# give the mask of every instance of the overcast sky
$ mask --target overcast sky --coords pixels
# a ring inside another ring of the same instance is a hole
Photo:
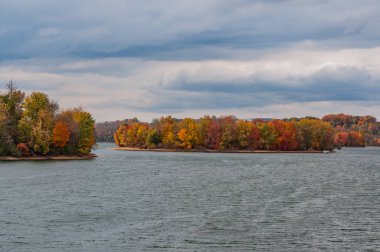
[[[342,112],[361,115],[370,114],[380,118],[380,0],[307,0],[182,0],[81,0],[56,1],[52,0],[0,0],[0,81],[2,88],[10,80],[14,80],[18,87],[29,93],[36,90],[45,91],[64,108],[80,105],[92,113],[97,121],[112,120],[135,117],[147,120],[169,114],[179,117],[199,117],[205,114],[224,115],[233,114],[242,118],[264,117],[321,116],[325,114]]]

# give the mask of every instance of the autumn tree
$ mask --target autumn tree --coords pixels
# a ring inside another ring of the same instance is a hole
[[[137,132],[139,128],[140,124],[137,122],[129,125],[127,132],[126,138],[126,142],[128,147],[136,147],[137,143]]]
[[[141,148],[145,148],[147,147],[146,142],[147,136],[148,138],[149,129],[149,125],[142,123],[138,125],[138,128],[136,134],[136,145],[134,146]]]
[[[207,139],[205,139],[205,147],[209,149],[216,150],[217,150],[220,148],[221,130],[220,124],[218,119],[214,118],[212,118],[212,119],[210,122],[209,127],[207,131]]]
[[[116,132],[114,134],[114,139],[117,145],[121,147],[126,147],[127,145],[127,135],[129,127],[127,124],[124,124],[120,125]]]
[[[164,147],[168,148],[172,148],[176,146],[176,134],[177,136],[176,121],[170,116],[166,117],[161,117],[158,122],[157,127],[159,133],[162,140],[162,143]]]
[[[50,148],[51,133],[50,129],[45,128],[43,124],[43,119],[41,118],[31,127],[29,147],[30,145],[30,147],[35,153],[45,155],[49,152]],[[45,112],[40,112],[43,113]]]
[[[361,132],[351,131],[345,135],[346,129],[344,126],[340,126],[340,120],[345,120],[345,124],[353,120],[367,122],[368,125],[375,123],[375,119],[368,117],[358,119],[343,115],[339,115],[337,120],[334,115],[330,115],[323,120],[313,117],[295,118],[280,120],[263,120],[257,119],[250,121],[242,120],[238,120],[233,116],[224,116],[217,118],[215,117],[205,116],[197,120],[186,118],[182,120],[174,119],[169,116],[156,119],[149,125],[141,122],[133,123],[127,127],[121,126],[117,131],[115,135],[115,141],[120,146],[131,146],[141,148],[174,148],[222,150],[234,150],[238,149],[257,150],[274,150],[282,151],[305,150],[332,150],[333,148],[351,144],[356,146],[364,144],[365,134]],[[334,129],[329,121],[335,122],[337,126]],[[377,138],[373,138],[373,143],[378,142]],[[372,124],[371,128],[376,131],[376,127]]]
[[[318,150],[333,150],[334,146],[334,140],[335,132],[331,124],[327,122],[320,121],[316,121],[313,128],[315,138],[312,145],[313,149]]]
[[[49,149],[52,131],[54,125],[54,121],[56,113],[58,109],[58,105],[54,102],[52,102],[46,94],[39,92],[33,92],[32,94],[26,97],[23,106],[23,112],[22,117],[19,123],[19,129],[21,133],[20,138],[22,142],[28,143],[29,148],[35,151],[35,153],[44,155],[48,153]]]
[[[210,146],[209,132],[210,125],[212,120],[210,116],[204,116],[198,120],[198,125],[200,141],[200,146],[204,147],[205,148],[209,148],[206,146]]]
[[[237,134],[236,119],[234,116],[226,116],[221,118],[220,119],[220,128],[221,132],[220,139],[219,148],[223,150],[232,149],[236,149],[238,146]]]
[[[259,149],[266,150],[275,150],[277,146],[278,135],[272,122],[260,122],[256,123],[256,125],[259,130],[260,134],[260,135],[259,144],[258,142]]]
[[[251,122],[243,120],[239,120],[236,122],[237,130],[237,139],[239,147],[239,149],[246,149],[250,148],[252,144],[251,141],[251,136],[253,129],[254,125]]]
[[[324,121],[328,122],[334,127],[340,126],[345,128],[349,128],[353,125],[357,124],[359,118],[358,116],[354,116],[341,113],[339,114],[332,114],[326,115],[322,117],[322,121]]]
[[[57,121],[59,122],[56,122],[55,126],[53,130],[53,141],[54,145],[62,148],[62,147],[66,146],[70,139],[70,136],[71,134],[66,123]]]
[[[64,154],[87,154],[95,143],[94,128],[94,121],[89,113],[81,109],[70,109],[64,110],[58,113],[58,105],[49,98],[47,94],[40,92],[33,92],[29,96],[25,97],[24,93],[16,89],[15,83],[11,82],[7,84],[7,92],[0,94],[0,155],[9,155],[14,156],[21,155],[25,156],[30,155],[53,155],[61,153]]]
[[[347,145],[348,135],[348,133],[343,131],[339,132],[338,131],[335,135],[334,140],[334,144],[338,149],[342,148],[342,147]]]
[[[283,151],[287,151],[296,150],[298,146],[297,134],[297,130],[294,122],[292,121],[288,122],[280,120],[275,120],[271,121],[272,128],[274,128],[275,134],[277,137],[276,143],[277,145],[275,149]]]
[[[17,149],[21,154],[23,156],[30,156],[30,151],[26,143],[18,143],[17,145]]]
[[[350,131],[348,134],[347,142],[346,146],[355,147],[364,147],[365,145],[364,134],[356,131]]]
[[[181,121],[180,121],[178,126],[179,130],[178,135],[178,139],[180,140],[180,144],[183,148],[190,149],[194,148],[200,144],[201,142],[201,137],[198,126],[194,120],[189,118],[186,118]]]
[[[314,125],[316,124],[318,120],[304,118],[299,121],[296,125],[297,125],[297,132],[299,144],[301,149],[308,150],[313,146],[313,143],[315,139]]]
[[[57,116],[57,121],[60,122],[64,123],[67,127],[70,133],[69,141],[67,143],[64,149],[62,149],[66,152],[63,154],[76,154],[78,153],[77,149],[77,145],[80,134],[79,130],[79,126],[77,122],[74,119],[74,115],[75,109],[65,109],[60,111],[60,112]]]
[[[249,149],[250,149],[254,150],[259,148],[260,135],[260,131],[257,125],[254,121],[251,121],[252,125],[251,131],[249,135],[248,136],[248,141]]]
[[[375,138],[374,141],[375,146],[380,146],[380,138]]]

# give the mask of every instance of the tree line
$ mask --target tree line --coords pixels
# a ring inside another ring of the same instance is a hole
[[[355,116],[342,114],[327,114],[320,119],[315,117],[293,118],[278,120],[266,119],[244,120],[238,119],[234,116],[215,117],[205,116],[199,119],[176,119],[169,116],[155,119],[150,123],[141,122],[136,118],[120,121],[101,123],[97,125],[98,135],[106,135],[105,141],[115,141],[117,145],[124,147],[147,148],[171,148],[225,150],[280,150],[284,151],[299,150],[331,150],[335,148],[350,147],[380,146],[380,123],[372,116]],[[113,125],[111,130],[107,125]]]
[[[380,124],[375,117],[369,115],[363,116],[355,116],[341,113],[339,114],[332,114],[326,115],[321,119],[332,124],[336,131],[336,135],[335,140],[337,144],[344,146],[353,147],[376,146],[380,146]]]
[[[16,88],[15,84],[12,81],[7,84],[7,91],[0,94],[0,156],[23,156],[46,155],[86,155],[90,153],[96,142],[95,135],[95,122],[90,113],[86,112],[81,108],[66,109],[60,110],[58,104],[51,100],[46,93],[38,92],[34,92],[27,96],[21,91]]]
[[[99,142],[114,142],[114,134],[120,126],[121,125],[126,124],[130,124],[135,122],[139,122],[137,118],[131,118],[133,119],[128,119],[112,121],[108,121],[96,123],[95,127],[96,133],[96,141]]]
[[[205,116],[199,119],[186,118],[179,120],[168,116],[156,119],[151,123],[147,123],[136,121],[128,123],[123,123],[117,130],[114,135],[114,139],[117,145],[121,147],[150,148],[188,149],[233,150],[271,150],[278,151],[315,150],[333,150],[337,145],[334,140],[336,132],[332,125],[328,122],[319,119],[309,118],[286,120],[242,120],[232,116],[215,117]]]

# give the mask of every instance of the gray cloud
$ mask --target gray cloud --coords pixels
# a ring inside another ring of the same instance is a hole
[[[163,1],[125,1],[117,0],[104,2],[99,0],[85,1],[19,1],[4,3],[0,11],[1,20],[0,45],[2,49],[0,53],[0,60],[4,60],[37,57],[76,57],[83,58],[130,57],[160,59],[202,59],[219,58],[214,52],[209,54],[203,50],[201,54],[195,54],[199,48],[249,49],[272,48],[287,46],[304,41],[317,41],[321,46],[344,47],[369,47],[378,45],[380,25],[377,11],[380,7],[380,2],[373,0],[368,1],[364,4],[355,0],[337,1],[217,1],[216,0],[183,2]]]
[[[222,81],[204,81],[200,82],[194,81],[190,77],[180,76],[164,89],[155,90],[149,92],[151,99],[155,101],[153,106],[143,109],[152,109],[155,111],[175,109],[174,110],[209,108],[231,108],[254,107],[261,107],[278,104],[286,104],[291,103],[335,101],[375,102],[379,103],[377,95],[380,91],[380,86],[378,81],[373,80],[368,70],[355,67],[339,66],[341,67],[332,66],[334,67],[324,67],[316,72],[306,76],[291,76],[282,82],[275,82],[259,75],[253,75],[246,78],[240,78]]]
[[[281,105],[304,112],[294,104],[302,105],[314,113],[327,103],[342,104],[357,104],[359,113],[371,105],[371,111],[377,111],[380,105],[376,96],[380,90],[380,62],[376,57],[380,52],[380,18],[378,14],[380,2],[376,0],[369,0],[364,3],[356,0],[311,1],[295,0],[206,0],[186,1],[86,0],[82,1],[17,0],[0,3],[0,81],[5,83],[11,79],[15,80],[19,87],[28,91],[39,89],[47,92],[66,106],[79,102],[90,110],[100,119],[115,119],[106,116],[123,117],[125,109],[134,116],[141,114],[184,113],[191,111],[247,111],[254,108],[260,111],[273,109],[274,113],[280,114]]]

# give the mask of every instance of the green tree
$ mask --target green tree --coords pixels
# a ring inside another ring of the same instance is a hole
[[[156,148],[157,146],[161,141],[160,136],[157,130],[158,129],[153,128],[149,128],[147,133],[146,140],[145,145],[146,143],[147,148]]]
[[[18,142],[20,137],[18,127],[19,120],[21,119],[22,113],[22,109],[21,105],[24,98],[24,93],[18,90],[17,89],[15,84],[11,81],[6,85],[7,89],[7,92],[3,94],[0,94],[0,155],[17,155],[17,150],[16,146]]]
[[[75,108],[74,111],[73,115],[74,117],[74,121],[78,124],[79,134],[78,139],[76,143],[77,150],[79,154],[85,155],[91,152],[92,149],[96,142],[95,139],[95,121],[92,117],[91,114],[85,111],[81,108]]]
[[[263,150],[272,150],[276,149],[278,136],[273,124],[271,122],[265,123],[267,122],[261,122],[257,124],[260,134],[259,144],[259,148]]]

